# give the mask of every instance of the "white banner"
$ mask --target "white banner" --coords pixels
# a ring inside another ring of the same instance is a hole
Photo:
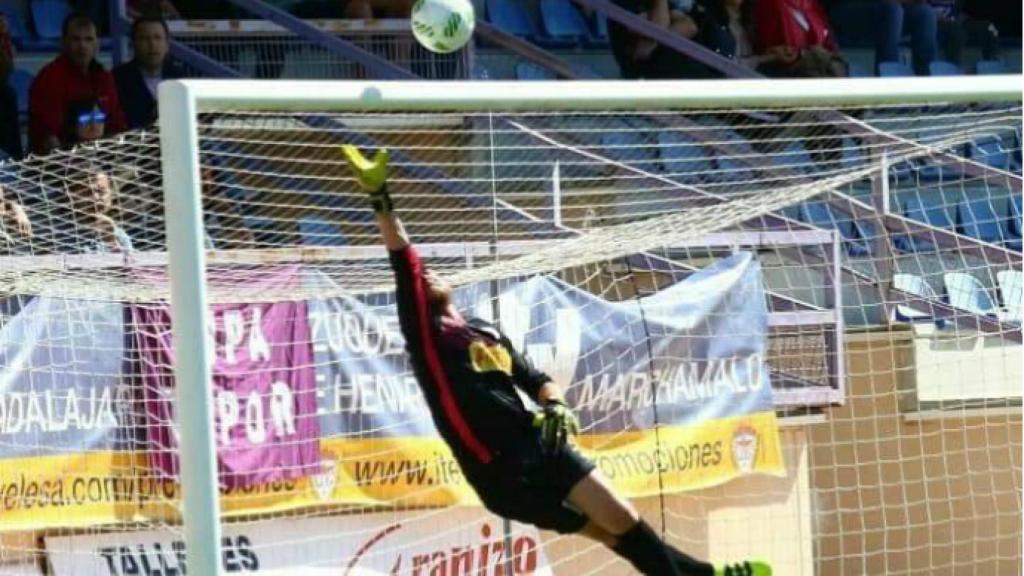
[[[508,551],[502,529],[502,520],[478,508],[453,507],[412,513],[388,513],[273,521],[225,526],[223,540],[223,567],[226,574],[366,576],[496,576],[500,574],[525,575],[548,576],[552,574],[542,547],[539,533],[535,528],[514,523]],[[167,530],[45,538],[48,557],[55,576],[182,576],[186,575],[183,536]]]

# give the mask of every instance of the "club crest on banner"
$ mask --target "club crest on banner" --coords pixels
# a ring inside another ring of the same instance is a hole
[[[328,452],[323,452],[321,455],[320,472],[311,475],[311,484],[318,498],[322,501],[328,501],[332,498],[337,479],[337,467],[338,455]]]
[[[734,464],[739,471],[746,473],[753,472],[757,457],[759,439],[757,431],[753,426],[743,423],[737,427],[733,435],[732,442],[732,456]]]

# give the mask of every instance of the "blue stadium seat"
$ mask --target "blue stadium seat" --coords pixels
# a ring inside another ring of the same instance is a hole
[[[996,315],[996,306],[980,281],[970,274],[954,272],[950,272],[943,275],[944,284],[948,301],[951,306],[980,315]]]
[[[540,43],[567,46],[572,46],[583,42],[589,37],[589,30],[585,20],[576,8],[567,0],[540,0],[539,6],[542,24],[546,34],[538,39]]]
[[[602,13],[595,12],[591,27],[591,31],[588,43],[596,47],[605,46],[609,45],[609,35],[608,30],[607,17]]]
[[[21,68],[13,70],[8,79],[8,83],[15,91],[18,101],[18,110],[19,114],[27,114],[28,108],[29,91],[31,83],[34,78],[33,74]]]
[[[299,233],[303,244],[307,246],[343,246],[347,244],[346,239],[341,229],[337,224],[315,216],[305,216],[298,219],[298,223]]]
[[[1010,249],[1022,251],[1022,232],[1024,232],[1024,225],[1022,225],[1022,195],[1011,195],[1008,202],[1008,211],[1009,217],[1005,221],[1006,225],[1005,236],[1005,246]]]
[[[274,219],[262,216],[244,215],[243,221],[247,229],[251,232],[256,243],[261,244],[271,244],[278,245],[293,243],[291,242],[286,242],[284,236],[280,231],[276,221]]]
[[[999,60],[979,60],[976,64],[976,74],[983,75],[1004,74],[1008,74],[1009,70],[1003,61]]]
[[[521,4],[512,0],[486,0],[488,20],[498,29],[509,34],[532,41],[537,41],[537,35],[529,16]]]
[[[940,204],[926,204],[918,197],[911,197],[904,202],[903,209],[903,214],[906,218],[927,224],[937,228],[952,230],[953,224],[945,207]],[[930,241],[917,237],[906,235],[898,235],[893,238],[896,249],[902,252],[914,252],[929,251],[934,249],[934,244]]]
[[[839,217],[828,202],[804,202],[800,208],[800,219],[806,222],[822,228],[833,228],[838,230],[843,240],[844,248],[850,256],[868,256],[872,253],[869,239],[873,234],[870,228],[846,215]]]
[[[914,76],[913,70],[908,66],[900,62],[887,61],[878,63],[879,72],[879,76],[884,77],[903,77]]]
[[[601,145],[604,155],[611,159],[634,167],[641,170],[654,171],[656,162],[656,152],[653,146],[644,140],[640,132],[630,126],[624,126],[621,130],[613,129],[601,134]]]
[[[715,169],[709,180],[714,182],[725,183],[748,181],[754,177],[752,173],[754,170],[749,163],[745,161],[749,158],[755,162],[760,159],[760,154],[737,132],[722,128],[717,128],[714,138],[719,139],[730,147],[731,153],[725,154],[713,149],[710,152]]]
[[[62,23],[73,10],[66,0],[32,0],[31,9],[36,31],[39,37],[44,40],[59,40],[62,35]]]
[[[18,8],[15,4],[5,0],[0,2],[0,14],[6,17],[7,22],[12,41],[15,46],[20,49],[29,49],[35,39],[25,24]]]
[[[1011,158],[1011,170],[1020,176],[1024,162],[1022,162],[1022,147],[1024,147],[1024,142],[1022,142],[1022,127],[1021,123],[1017,123],[1014,130],[1014,140]]]
[[[959,162],[953,162],[941,159],[937,160],[926,160],[922,159],[914,162],[909,165],[912,172],[916,173],[918,178],[922,181],[929,182],[938,182],[958,180],[962,179],[963,175]],[[958,146],[950,152],[959,156],[967,156],[967,151],[965,146]]]
[[[552,80],[557,79],[557,75],[553,72],[547,69],[528,61],[519,61],[516,66],[516,78],[520,80]]]
[[[954,76],[963,75],[963,71],[956,65],[950,62],[944,61],[932,61],[929,65],[929,71],[931,76]]]
[[[868,77],[872,77],[873,75],[869,69],[856,63],[849,63],[849,71],[848,75],[853,78]]]
[[[997,273],[997,279],[1004,313],[999,315],[1001,319],[1013,321],[1019,323],[1024,319],[1024,303],[1021,302],[1024,297],[1024,274],[1019,270],[1004,270]]]
[[[842,141],[842,157],[841,166],[844,168],[856,168],[863,167],[866,160],[865,154],[862,148],[858,146],[855,140],[851,138],[844,138]]]
[[[940,301],[939,296],[923,277],[907,273],[895,273],[893,277],[893,287],[898,290],[921,297]],[[905,305],[897,305],[894,309],[894,319],[903,322],[914,322],[931,321],[932,317],[929,313],[921,311]],[[944,324],[941,320],[935,323],[941,328]]]
[[[787,144],[785,148],[780,152],[772,153],[772,160],[778,167],[799,172],[805,172],[814,170],[817,166],[804,146],[800,142],[794,141]]]
[[[696,141],[675,130],[666,128],[657,132],[658,151],[660,158],[660,168],[674,180],[691,184],[701,182],[712,173],[712,166],[701,145]]]
[[[1004,145],[1002,138],[996,135],[987,135],[975,139],[969,145],[968,152],[968,156],[972,159],[992,167],[1004,170],[1009,170],[1010,166],[1010,155]]]
[[[957,229],[960,233],[985,242],[994,243],[999,243],[1003,240],[1000,228],[1000,222],[988,197],[968,201],[957,206]]]

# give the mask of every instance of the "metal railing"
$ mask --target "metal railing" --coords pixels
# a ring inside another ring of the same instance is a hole
[[[175,21],[169,23],[172,35],[177,41],[197,52],[237,70],[245,77],[267,79],[356,79],[372,77],[364,65],[326,48],[312,40],[298,35],[272,22],[261,20],[219,20],[215,21]],[[460,79],[469,77],[472,65],[473,51],[471,46],[452,54],[437,54],[427,51],[414,40],[406,20],[319,20],[307,22],[319,30],[347,41],[370,53],[387,60],[424,79]]]

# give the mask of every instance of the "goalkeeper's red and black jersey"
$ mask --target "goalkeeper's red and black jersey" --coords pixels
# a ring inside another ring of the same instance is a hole
[[[492,325],[481,320],[457,321],[431,312],[423,265],[414,247],[408,247],[389,253],[395,276],[399,321],[413,369],[423,392],[437,428],[463,466],[491,463],[506,447],[522,440],[522,431],[531,429],[533,417],[516,390],[517,386],[532,398],[550,378],[535,368],[525,356],[516,351],[509,340]]]

